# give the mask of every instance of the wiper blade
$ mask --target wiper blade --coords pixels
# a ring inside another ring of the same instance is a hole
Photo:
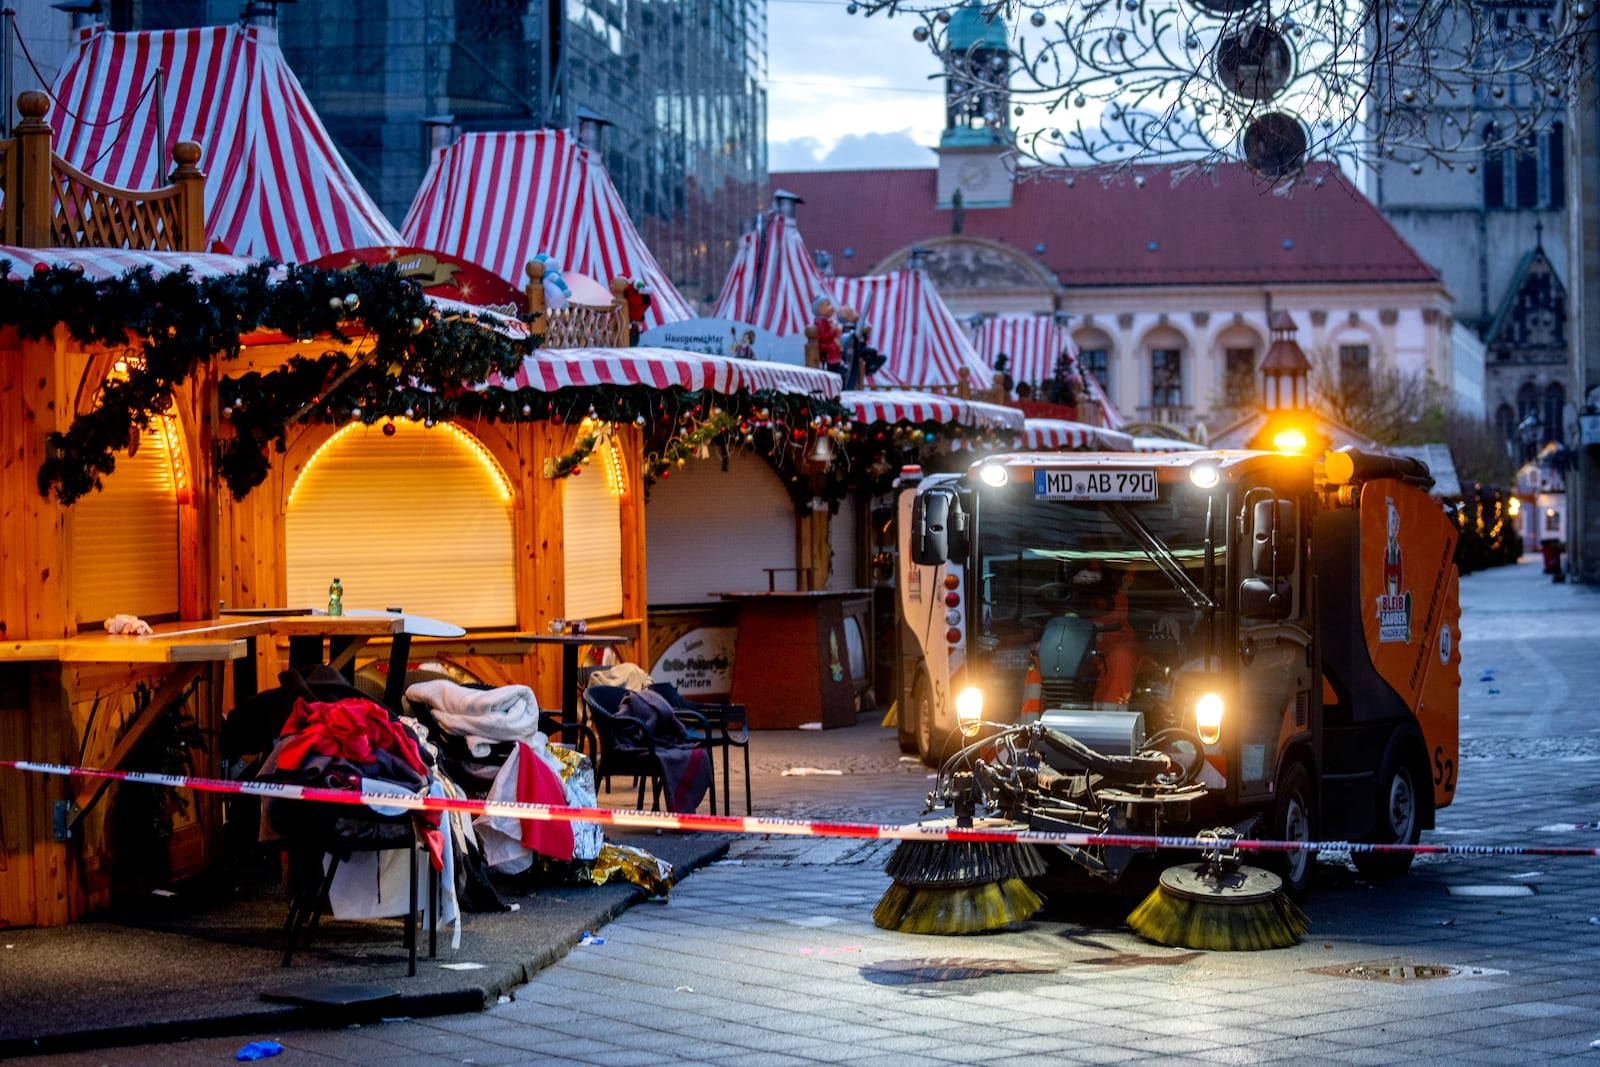
[[[1148,557],[1184,595],[1195,609],[1209,612],[1215,608],[1215,603],[1189,576],[1170,549],[1122,502],[1106,502],[1105,510],[1123,531],[1135,539]]]

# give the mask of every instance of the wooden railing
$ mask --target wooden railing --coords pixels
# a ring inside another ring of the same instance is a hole
[[[115,188],[87,175],[53,153],[51,128],[44,118],[50,105],[47,95],[32,90],[18,96],[18,110],[22,116],[13,139],[0,142],[5,161],[0,166],[0,243],[29,248],[120,248],[147,251],[197,252],[205,250],[204,175],[199,169],[200,146],[183,141],[172,150],[175,167],[165,188],[144,191]]]
[[[543,347],[561,349],[591,347],[628,347],[630,343],[629,320],[625,303],[616,297],[610,307],[596,307],[572,304],[560,309],[547,309],[543,280],[545,269],[544,262],[535,260],[527,264],[525,270],[529,280],[525,288],[529,311],[533,315],[532,332],[544,338]],[[619,286],[628,284],[622,278],[612,282],[612,291],[616,295]]]

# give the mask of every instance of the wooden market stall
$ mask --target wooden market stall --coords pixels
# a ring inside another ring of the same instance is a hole
[[[81,341],[62,322],[33,333],[20,328],[14,305],[0,331],[0,420],[6,448],[0,463],[0,759],[116,767],[141,747],[159,756],[216,727],[222,704],[225,665],[245,650],[238,631],[169,621],[150,639],[93,633],[109,614],[131,613],[157,620],[208,620],[217,603],[216,481],[207,461],[216,430],[214,377],[204,373],[177,388],[171,408],[128,440],[128,460],[104,478],[105,490],[68,507],[41,491],[39,471],[54,454],[48,436],[66,430],[125,369],[134,341]],[[149,192],[122,191],[95,180],[53,154],[44,93],[23,93],[14,138],[0,143],[6,161],[0,257],[10,265],[4,292],[14,302],[22,280],[53,251],[112,245],[109,252],[62,252],[66,260],[122,270],[178,252],[196,273],[227,269],[224,257],[204,256],[198,145],[178,144],[171,184]],[[176,875],[198,871],[209,861],[217,805],[201,798],[168,813],[142,808],[145,817],[165,819],[167,836],[145,840],[145,853],[118,855],[109,843],[120,808],[108,799],[118,791],[59,778],[0,771],[0,926],[64,924],[111,900],[116,886],[153,870]]]

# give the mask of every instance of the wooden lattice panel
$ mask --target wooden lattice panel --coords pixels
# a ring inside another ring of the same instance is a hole
[[[620,304],[609,308],[597,308],[579,305],[570,305],[562,309],[546,312],[547,328],[545,348],[625,347],[629,344],[627,318]]]
[[[51,231],[56,247],[124,248],[149,251],[184,251],[182,191],[177,185],[148,193],[113,189],[56,158],[51,171],[52,214]]]

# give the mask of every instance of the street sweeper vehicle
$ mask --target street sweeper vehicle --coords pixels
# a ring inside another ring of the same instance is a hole
[[[1458,762],[1459,615],[1454,526],[1432,497],[1426,466],[1406,458],[1343,449],[1318,458],[1292,453],[1232,451],[1011,454],[987,458],[966,473],[902,479],[899,503],[898,607],[901,741],[939,769],[928,810],[960,825],[1130,837],[1211,835],[1218,843],[1199,863],[1167,870],[1161,884],[1175,898],[1257,900],[1280,896],[1278,878],[1240,863],[1235,840],[1368,842],[1351,857],[1369,878],[1404,873],[1412,845],[1454,795]],[[994,885],[1033,882],[1064,855],[1068,867],[1112,884],[1153,847],[1140,843],[1021,846],[918,842],[898,851],[888,867],[896,882],[875,917],[888,928],[955,932],[999,926],[1038,905],[995,897]],[[1256,852],[1296,899],[1307,890],[1316,861],[1309,849]],[[917,902],[922,889],[946,900]]]

